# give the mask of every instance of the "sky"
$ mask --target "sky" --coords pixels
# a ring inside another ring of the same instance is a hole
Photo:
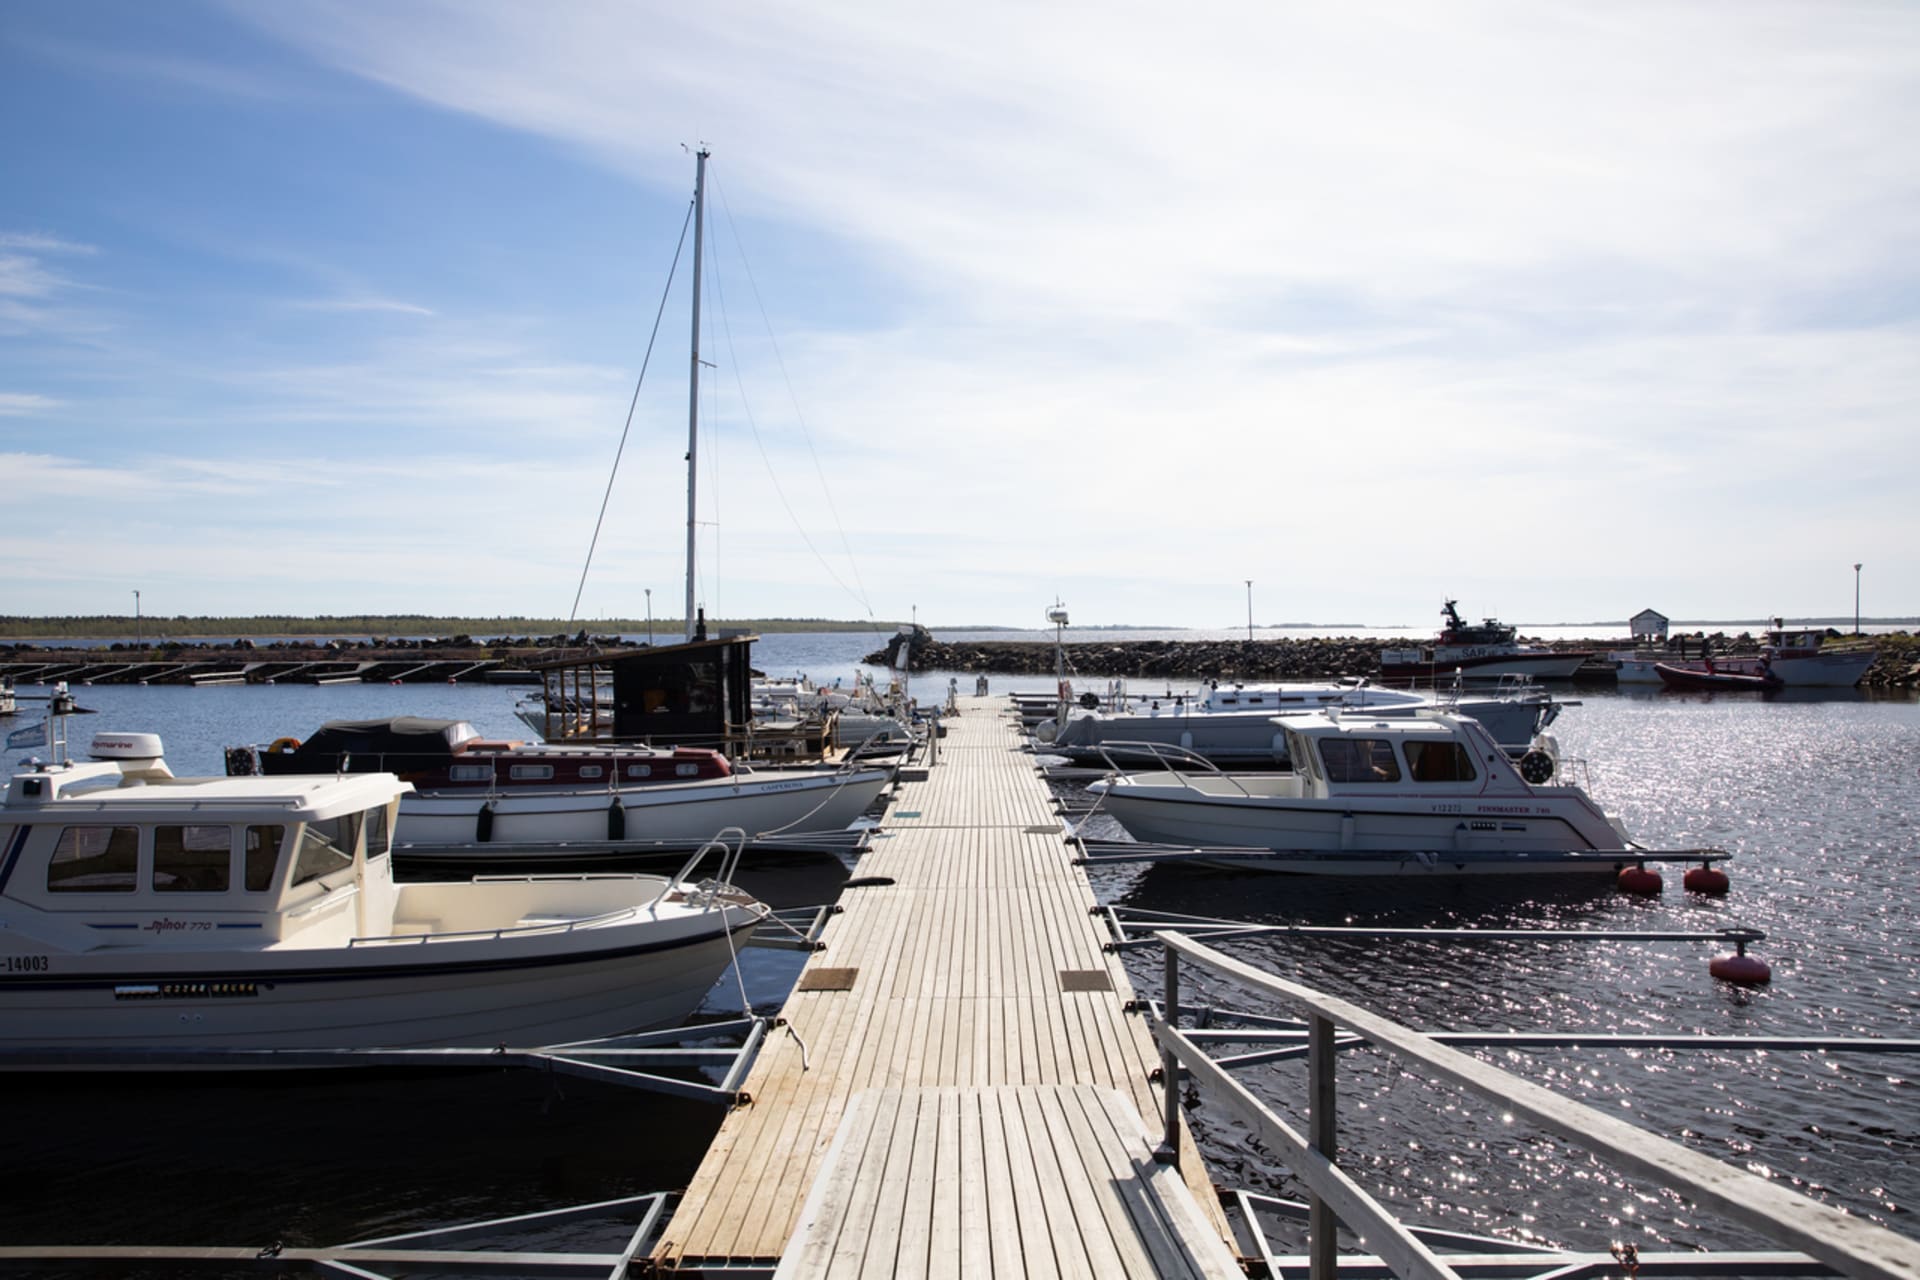
[[[693,148],[709,147],[702,326],[697,598],[710,615],[1039,626],[1056,600],[1081,624],[1436,623],[1442,599],[1515,622],[1837,616],[1920,615],[1920,6],[1903,3],[998,3],[956,5],[284,0],[274,3],[15,0],[0,21],[0,614],[131,614],[223,614],[678,617],[685,597]]]

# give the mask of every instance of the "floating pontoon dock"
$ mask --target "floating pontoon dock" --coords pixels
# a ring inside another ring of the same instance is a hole
[[[1132,993],[1119,957],[1103,950],[1107,935],[1033,760],[1004,699],[967,698],[944,723],[937,766],[902,784],[883,834],[866,856],[782,1013],[787,1028],[770,1034],[744,1086],[752,1102],[728,1115],[651,1257],[656,1266],[715,1271],[778,1264],[778,1276],[929,1275],[1241,1276],[1221,1206],[1191,1148],[1179,1166],[1156,1163],[1159,1055],[1141,1018],[1126,1011]]]

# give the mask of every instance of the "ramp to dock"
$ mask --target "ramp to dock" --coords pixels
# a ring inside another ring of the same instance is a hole
[[[1118,956],[1105,953],[1091,888],[1066,843],[1048,791],[1003,700],[963,698],[924,780],[903,783],[842,904],[781,1013],[790,1031],[772,1034],[744,1085],[753,1102],[727,1116],[650,1260],[663,1269],[786,1261],[791,1276],[840,1274],[832,1260],[853,1255],[865,1274],[962,1274],[954,1259],[967,1257],[966,1275],[1214,1274],[1231,1261],[1223,1212],[1189,1142],[1179,1170],[1154,1167],[1144,1116],[1159,1116],[1158,1055],[1140,1018],[1125,1011],[1132,992]]]

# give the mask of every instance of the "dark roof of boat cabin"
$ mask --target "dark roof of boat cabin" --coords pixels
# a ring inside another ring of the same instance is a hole
[[[448,729],[468,722],[459,720],[435,719],[407,716],[358,720],[339,720],[327,722],[321,726],[322,731],[330,730],[344,732],[379,732],[402,736],[444,736]]]
[[[452,754],[457,744],[478,736],[469,721],[402,716],[367,720],[326,722],[295,753],[304,758],[345,754],[442,758]]]
[[[669,645],[647,646],[561,658],[529,664],[529,669],[540,671],[560,670],[575,667],[618,664],[657,665],[680,664],[687,661],[717,656],[736,646],[749,646],[759,639],[758,635],[747,634],[720,637]]]

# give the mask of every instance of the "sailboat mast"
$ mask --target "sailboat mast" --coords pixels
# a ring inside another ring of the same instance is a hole
[[[696,600],[695,593],[697,523],[696,490],[699,388],[700,368],[700,309],[702,286],[704,206],[704,174],[709,151],[702,146],[696,153],[696,179],[694,219],[694,256],[692,282],[692,331],[690,365],[688,473],[688,494],[685,623],[686,640],[692,641],[695,633]]]

